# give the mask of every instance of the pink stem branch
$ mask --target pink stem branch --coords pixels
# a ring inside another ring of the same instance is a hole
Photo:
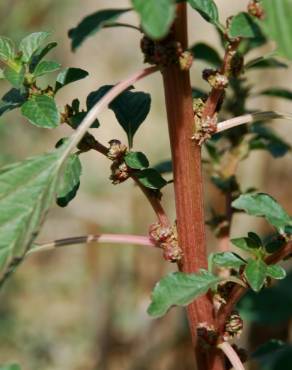
[[[217,347],[221,349],[227,357],[235,370],[245,370],[243,365],[238,355],[231,345],[230,344],[230,343],[225,341],[225,342],[219,344]]]

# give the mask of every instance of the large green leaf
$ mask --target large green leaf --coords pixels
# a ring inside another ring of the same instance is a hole
[[[159,0],[161,1],[153,0],[132,0],[133,7],[139,14],[141,18],[141,22],[143,29],[147,35],[154,39],[160,39],[166,35],[174,19],[175,15],[175,4],[174,0]]]
[[[82,170],[81,163],[78,154],[72,154],[68,159],[64,170],[59,183],[57,191],[57,204],[62,207],[66,207],[71,200],[75,197],[78,189],[80,185],[80,178]]]
[[[2,36],[0,36],[0,59],[6,62],[14,59],[15,55],[15,48],[14,44],[12,40],[6,37]]]
[[[10,82],[13,87],[19,88],[23,85],[25,74],[25,70],[23,66],[19,66],[21,67],[18,69],[14,69],[10,67],[6,67],[4,71],[4,77]]]
[[[0,242],[0,269],[1,273],[5,272],[5,267],[12,261],[16,259],[21,259],[30,247],[36,236],[47,212],[54,198],[58,183],[58,175],[60,171],[63,159],[62,156],[64,149],[61,148],[51,153],[31,158],[5,167],[0,170],[0,233],[1,237]]]
[[[36,67],[33,73],[35,77],[39,77],[49,73],[57,71],[61,66],[60,63],[53,61],[41,61]]]
[[[152,301],[148,309],[148,313],[152,316],[158,317],[163,316],[173,305],[180,305],[184,306],[187,305],[201,295],[207,293],[208,289],[215,287],[220,282],[220,278],[205,270],[201,270],[198,274],[187,274],[180,272],[171,273],[157,283],[152,293]]]
[[[256,38],[260,37],[261,33],[261,29],[251,16],[247,13],[241,12],[232,18],[232,19],[229,26],[228,33],[231,38],[235,38],[239,37],[246,38]]]
[[[150,110],[151,104],[151,96],[146,93],[127,90],[123,92],[109,104],[109,108],[114,111],[116,117],[119,123],[127,134],[130,148],[133,144],[133,139],[135,134],[140,126],[146,118]],[[90,93],[87,98],[87,110],[91,109],[113,86],[109,85],[105,85],[95,91]]]
[[[189,4],[200,13],[203,18],[209,22],[217,26],[221,26],[219,24],[219,18],[218,9],[214,1],[212,0],[188,0]]]
[[[248,283],[255,292],[259,292],[263,286],[264,285],[267,274],[267,267],[268,267],[265,263],[265,262],[260,259],[249,259],[246,267],[244,273]]]
[[[70,30],[68,34],[72,41],[71,48],[72,46],[72,50],[76,50],[84,42],[86,38],[96,33],[105,26],[116,21],[122,14],[129,11],[129,9],[106,9],[104,10],[98,11],[86,17],[74,28]]]
[[[197,43],[190,48],[190,50],[196,60],[202,60],[207,63],[216,68],[217,68],[221,65],[222,61],[222,60],[218,52],[207,44],[203,43]]]
[[[292,0],[282,0],[278,1],[272,0],[264,0],[262,1],[266,14],[265,18],[262,23],[264,31],[268,37],[276,41],[278,47],[277,52],[281,55],[291,60],[292,58],[292,27],[291,16]]]
[[[28,119],[31,123],[37,126],[45,128],[54,128],[58,126],[60,122],[60,116],[55,102],[53,98],[46,95],[36,95],[32,97],[22,105],[21,110],[22,115]]]
[[[283,232],[286,225],[291,225],[292,221],[290,217],[278,202],[273,198],[267,194],[263,193],[258,193],[256,194],[243,194],[232,203],[232,206],[237,209],[243,210],[250,215],[262,217],[265,217],[270,224],[277,228],[280,233]]]
[[[26,63],[30,61],[34,53],[40,48],[45,39],[51,34],[47,32],[37,32],[31,34],[27,36],[20,42],[19,49],[22,53],[22,61]]]
[[[233,268],[237,269],[244,265],[245,265],[246,261],[244,260],[239,256],[234,253],[230,252],[223,252],[221,253],[214,253],[212,256],[212,263],[220,267],[224,267]]]
[[[55,92],[56,92],[60,89],[69,84],[75,82],[88,76],[88,72],[84,70],[79,68],[75,68],[71,67],[72,68],[68,68],[58,74],[56,81]]]

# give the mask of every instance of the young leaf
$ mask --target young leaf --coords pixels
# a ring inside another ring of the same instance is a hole
[[[13,87],[20,88],[24,82],[25,70],[23,66],[21,66],[18,70],[8,67],[5,68],[4,73],[4,77],[10,82]]]
[[[228,33],[231,38],[235,38],[239,37],[246,38],[258,38],[261,33],[261,32],[260,28],[254,20],[249,14],[242,12],[233,17],[230,23]]]
[[[109,108],[114,111],[116,117],[119,123],[127,134],[130,148],[133,146],[133,139],[135,134],[140,126],[146,118],[150,110],[151,104],[151,96],[146,93],[126,90],[110,103]],[[93,92],[88,95],[86,104],[88,110],[92,108],[112,87],[111,85],[106,85]]]
[[[71,154],[68,159],[62,176],[58,185],[57,192],[57,204],[62,207],[66,207],[70,201],[74,198],[80,185],[80,178],[82,170],[81,163],[78,154]]]
[[[264,20],[262,21],[263,29],[266,35],[277,43],[277,52],[282,56],[292,60],[292,25],[290,17],[290,14],[292,2],[291,0],[283,0],[279,1],[269,0],[264,0],[262,1],[266,15]]]
[[[218,9],[214,1],[212,0],[188,0],[189,4],[196,10],[198,11],[205,20],[217,26],[220,26],[219,22],[219,18]]]
[[[259,292],[263,286],[266,278],[267,272],[267,268],[268,266],[260,259],[254,260],[256,259],[249,259],[246,267],[244,273],[248,283],[255,292]]]
[[[37,126],[45,128],[54,128],[58,126],[60,122],[60,116],[55,102],[53,98],[46,95],[36,95],[32,97],[22,105],[21,110],[22,115],[28,119],[31,123]]]
[[[75,68],[71,67],[73,68],[68,68],[63,71],[59,73],[56,80],[55,93],[60,89],[69,84],[75,82],[84,78],[88,76],[88,72],[82,69],[78,68]]]
[[[149,166],[149,162],[147,158],[144,153],[140,152],[128,152],[124,158],[126,163],[130,168],[135,169],[139,169],[148,168]]]
[[[140,171],[135,174],[135,175],[141,184],[147,188],[153,189],[154,190],[158,190],[162,188],[166,185],[167,185],[167,181],[160,175],[158,171],[157,171],[152,168],[148,168]]]
[[[84,18],[75,28],[71,29],[68,33],[69,37],[72,41],[71,46],[73,51],[80,47],[83,42],[90,36],[96,33],[105,26],[116,21],[121,15],[130,10],[131,9],[106,9],[104,10],[98,11]]]
[[[196,44],[190,48],[190,52],[194,55],[195,60],[202,60],[214,67],[217,68],[221,65],[222,61],[221,57],[220,56],[217,51],[208,45],[204,43],[198,43]]]
[[[220,253],[217,253],[213,254],[212,261],[212,263],[220,267],[224,267],[237,269],[241,267],[242,265],[246,264],[246,261],[236,254],[231,252],[224,252]]]
[[[290,217],[286,212],[280,205],[276,200],[267,194],[263,193],[259,193],[255,194],[244,194],[231,203],[234,208],[243,210],[250,215],[262,217],[265,217],[269,223],[276,227],[279,232],[282,233],[286,225],[291,225],[292,221]]]
[[[58,62],[50,61],[42,61],[35,68],[33,73],[35,77],[39,77],[46,74],[57,71],[61,66]]]
[[[267,276],[268,276],[274,279],[280,280],[285,278],[286,277],[286,273],[285,269],[278,265],[270,265],[268,266],[267,267],[267,273],[266,271]]]
[[[37,32],[31,34],[27,36],[20,42],[19,49],[22,53],[22,58],[21,58],[23,62],[28,63],[31,59],[33,55],[40,47],[45,40],[50,34],[51,33],[45,32]]]
[[[215,287],[220,281],[222,279],[205,270],[201,270],[198,274],[187,274],[180,272],[171,273],[169,274],[157,283],[152,293],[152,301],[148,309],[149,315],[156,317],[162,317],[173,305],[187,305],[201,295],[207,293],[208,289]]]
[[[31,158],[5,167],[0,170],[0,229],[1,233],[0,248],[0,268],[1,273],[9,263],[15,258],[22,258],[31,245],[35,238],[54,197],[57,186],[58,175],[60,171],[62,163],[60,159],[65,149],[61,148],[51,153]]]
[[[29,72],[32,73],[33,73],[36,67],[40,62],[51,50],[57,46],[57,43],[55,42],[51,42],[43,47],[38,49],[34,54],[29,65]]]
[[[289,100],[292,100],[292,90],[290,90],[283,88],[271,88],[262,91],[257,94],[259,95],[263,95],[273,97],[281,98]]]
[[[245,237],[241,238],[237,238],[231,239],[232,244],[233,244],[237,247],[245,251],[253,254],[257,252],[255,251],[260,247],[256,241],[252,238],[248,237]]]
[[[174,19],[175,15],[175,4],[174,0],[159,0],[161,1],[153,0],[132,0],[133,8],[138,12],[140,16],[143,29],[147,35],[154,39],[160,39],[166,35]]]
[[[15,58],[15,48],[14,44],[12,40],[6,37],[2,36],[0,36],[0,59],[4,61],[5,62],[12,60]]]

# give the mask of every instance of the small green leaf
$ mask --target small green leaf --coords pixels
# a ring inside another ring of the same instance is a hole
[[[22,53],[22,61],[26,63],[30,61],[34,54],[40,47],[47,37],[51,34],[47,32],[37,32],[31,34],[27,36],[20,42],[19,49]]]
[[[257,24],[252,17],[248,14],[244,12],[242,12],[233,17],[230,23],[228,33],[231,38],[235,38],[239,37],[246,38],[258,38],[261,33],[260,27]]]
[[[58,62],[50,61],[42,61],[35,68],[33,73],[35,77],[39,77],[46,74],[57,71],[61,66]]]
[[[13,60],[15,57],[15,48],[14,44],[12,40],[6,37],[2,36],[0,36],[0,59],[6,62]]]
[[[214,1],[212,0],[188,0],[189,4],[196,10],[198,11],[205,20],[219,27],[220,27],[219,20],[219,16],[218,9]]]
[[[220,278],[205,270],[201,270],[198,274],[187,274],[180,272],[171,273],[158,282],[155,287],[152,294],[152,301],[148,309],[149,315],[156,317],[162,317],[173,305],[180,305],[184,306],[187,305],[201,295],[207,293],[209,289],[215,287],[220,282]]]
[[[75,28],[71,29],[68,33],[69,37],[72,41],[71,46],[73,51],[80,47],[85,40],[87,38],[98,32],[100,30],[105,26],[114,22],[123,14],[129,11],[131,9],[107,9],[98,11],[84,18]]]
[[[2,97],[2,98],[0,102],[0,116],[6,112],[17,108],[21,106],[26,100],[26,95],[21,94],[20,90],[14,88],[10,90]]]
[[[127,90],[123,92],[115,99],[109,104],[109,108],[114,112],[117,119],[119,123],[127,134],[130,148],[133,146],[133,139],[135,134],[140,126],[146,118],[150,110],[151,104],[151,96],[146,93]],[[109,85],[105,85],[97,90],[90,93],[87,98],[87,109],[89,110],[110,90],[113,86]]]
[[[60,116],[55,102],[53,98],[45,95],[35,95],[27,101],[22,105],[21,110],[22,115],[28,119],[31,123],[37,126],[45,128],[54,128],[58,126],[60,122]]]
[[[33,73],[36,67],[40,62],[51,50],[57,46],[57,44],[56,42],[52,42],[50,43],[49,43],[43,47],[38,49],[34,54],[29,65],[29,72],[32,73]]]
[[[244,210],[247,214],[261,217],[265,217],[270,224],[277,228],[280,233],[283,232],[286,225],[291,225],[292,223],[290,216],[286,212],[276,200],[267,194],[263,193],[259,193],[255,194],[243,194],[232,203],[233,208]]]
[[[14,258],[22,258],[26,252],[31,246],[37,234],[47,212],[54,198],[57,186],[58,177],[63,160],[62,156],[65,148],[61,148],[51,153],[31,158],[5,167],[0,170],[0,232],[1,236],[0,245],[0,272],[5,274],[5,268]]]
[[[271,0],[263,0],[262,2],[266,14],[265,19],[261,22],[263,29],[265,33],[268,37],[276,42],[278,47],[277,52],[282,56],[291,60],[292,58],[292,27],[290,15],[291,8],[292,4],[292,0],[283,0],[279,1]]]
[[[57,194],[57,204],[62,207],[66,207],[71,200],[75,197],[80,185],[80,178],[82,170],[81,163],[78,154],[71,154],[68,159],[62,176],[58,185]]]
[[[144,153],[140,152],[130,152],[126,154],[124,158],[126,163],[130,168],[135,169],[139,169],[148,168],[149,166],[149,162],[147,158]]]
[[[167,181],[159,174],[159,172],[152,168],[148,168],[140,171],[135,174],[135,175],[141,184],[147,188],[153,189],[156,190],[160,189],[167,185]]]
[[[286,243],[284,238],[270,238],[265,244],[265,250],[269,253],[271,254],[274,253],[283,247]]]
[[[56,92],[60,89],[69,84],[75,82],[84,78],[88,76],[88,72],[82,69],[78,68],[68,68],[58,74],[56,81],[55,92]]]
[[[264,57],[257,58],[252,60],[246,64],[245,68],[246,70],[257,69],[279,68],[288,68],[288,65],[272,57],[268,58],[264,56]]]
[[[222,61],[221,57],[220,56],[217,51],[208,45],[204,43],[198,43],[196,44],[190,48],[190,52],[194,55],[195,60],[201,60],[208,63],[209,64],[214,67],[217,68],[221,65]]]
[[[292,100],[292,90],[290,90],[283,88],[271,88],[262,91],[257,94],[259,95],[263,95],[273,97],[281,98],[289,100]]]
[[[263,245],[261,239],[256,233],[252,232],[248,232],[248,238],[253,240],[253,241],[255,244],[256,246],[257,244],[257,248],[261,248]]]
[[[139,14],[141,19],[141,22],[143,29],[147,35],[154,39],[160,39],[164,37],[167,33],[174,19],[175,15],[175,4],[174,0],[159,0],[161,1],[153,0],[131,0],[134,8]]]
[[[237,238],[231,239],[232,244],[233,244],[237,247],[247,252],[254,254],[259,247],[260,249],[260,247],[256,241],[252,238],[248,237],[244,237],[240,238]]]
[[[174,172],[173,171],[173,169],[172,160],[167,160],[160,162],[153,167],[153,168],[161,174],[168,173]]]
[[[246,263],[246,261],[236,254],[231,252],[223,252],[221,253],[217,253],[213,254],[212,261],[212,263],[220,267],[225,267],[237,269],[239,268]]]
[[[268,266],[267,267],[267,273],[266,271],[267,276],[268,276],[274,279],[280,280],[285,278],[287,274],[286,273],[285,269],[278,265],[270,265]]]
[[[13,86],[17,88],[21,87],[24,81],[25,73],[25,71],[24,66],[21,66],[18,70],[8,67],[5,68],[4,72],[4,76],[11,84]]]
[[[255,260],[253,259],[248,259],[248,262],[244,272],[247,281],[251,287],[255,292],[259,292],[263,286],[264,285],[267,273],[267,265],[260,259]]]

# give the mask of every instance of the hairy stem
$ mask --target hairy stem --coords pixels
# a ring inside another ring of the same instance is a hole
[[[90,235],[74,237],[67,238],[55,240],[55,241],[43,244],[36,244],[36,246],[27,252],[27,256],[35,253],[35,252],[52,250],[61,247],[80,244],[99,243],[122,244],[131,244],[145,246],[155,247],[155,245],[150,238],[146,236],[117,234],[101,234],[99,235]]]
[[[191,273],[197,272],[199,268],[203,268],[207,266],[203,196],[201,164],[201,150],[199,146],[191,141],[194,118],[192,103],[192,93],[189,72],[181,71],[177,65],[167,67],[163,71],[163,77],[167,112],[174,173],[174,183],[178,233],[179,242],[184,254],[183,260],[180,267],[184,272]],[[214,322],[212,302],[206,294],[189,305],[187,309],[188,319],[197,361],[197,369],[202,370],[223,370],[224,366],[221,357],[216,354],[207,354],[200,349],[197,333],[197,327],[199,323],[206,322],[210,324]],[[187,35],[186,4],[182,3],[177,6],[177,15],[174,27],[174,38],[182,44],[183,48],[187,49]]]
[[[218,345],[218,348],[221,349],[229,360],[235,370],[245,370],[243,365],[239,357],[229,342],[223,342]]]

